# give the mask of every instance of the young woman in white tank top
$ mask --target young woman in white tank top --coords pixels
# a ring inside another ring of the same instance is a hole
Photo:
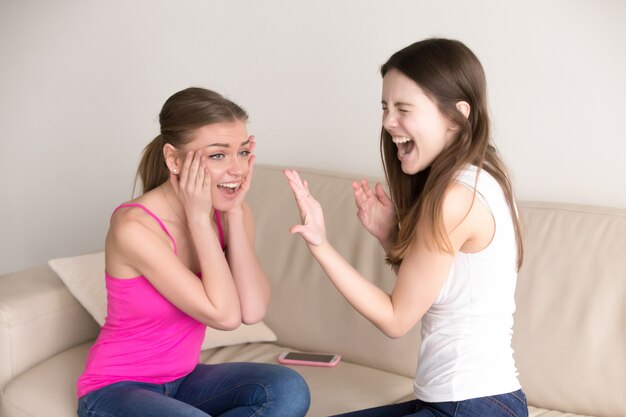
[[[485,75],[477,57],[461,42],[445,39],[426,39],[396,52],[383,66],[381,152],[391,197],[377,183],[373,190],[365,180],[353,184],[358,217],[363,225],[381,244],[398,278],[390,295],[372,284],[342,258],[326,239],[323,214],[319,203],[310,195],[307,183],[294,171],[286,170],[285,174],[294,193],[303,224],[293,226],[290,232],[300,234],[334,285],[355,309],[390,337],[401,337],[421,320],[422,339],[414,385],[415,400],[351,413],[343,416],[452,416],[457,417],[528,416],[525,397],[518,382],[511,344],[516,276],[523,257],[519,224],[511,186],[506,169],[490,141]]]

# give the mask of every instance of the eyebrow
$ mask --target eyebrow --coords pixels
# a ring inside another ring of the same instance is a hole
[[[229,148],[230,146],[229,144],[225,143],[215,143],[207,145],[207,147],[222,147]],[[251,140],[247,139],[240,144],[240,146],[245,146],[249,144]]]
[[[396,101],[395,106],[413,106],[413,104],[404,102],[397,102]],[[382,99],[381,104],[387,105],[388,103]]]

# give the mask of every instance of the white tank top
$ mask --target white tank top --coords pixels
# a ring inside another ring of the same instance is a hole
[[[470,166],[459,173],[457,181],[472,189],[477,188],[476,198],[490,210],[495,220],[495,234],[490,244],[480,252],[470,254],[458,252],[447,279],[436,300],[421,320],[421,343],[414,385],[414,393],[418,399],[428,402],[457,401],[512,392],[520,389],[511,345],[513,318],[515,307],[514,296],[517,274],[516,270],[517,250],[513,223],[505,196],[497,181],[485,170],[480,171],[476,185],[477,167]]]

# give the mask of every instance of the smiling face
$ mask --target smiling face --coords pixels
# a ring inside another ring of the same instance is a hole
[[[453,122],[443,115],[434,101],[412,80],[396,69],[390,69],[383,78],[382,104],[383,110],[383,127],[390,135],[397,148],[397,156],[400,161],[403,173],[410,175],[415,174],[429,167],[436,158],[447,146],[453,140],[456,128]]]
[[[190,151],[201,151],[207,159],[207,166],[210,173],[212,189],[212,203],[214,208],[220,211],[227,211],[232,207],[239,192],[241,184],[248,174],[250,153],[250,139],[248,135],[246,123],[240,120],[235,121],[209,124],[196,129],[192,132],[190,140],[179,150],[177,158],[178,167],[182,167],[186,153]]]

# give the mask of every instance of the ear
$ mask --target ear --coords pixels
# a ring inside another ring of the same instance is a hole
[[[178,174],[181,168],[180,166],[182,162],[180,161],[179,154],[178,150],[172,145],[168,143],[166,143],[163,148],[163,153],[166,165],[171,173]]]
[[[456,108],[463,114],[465,118],[468,118],[470,113],[470,104],[465,101],[460,101],[456,103]]]

